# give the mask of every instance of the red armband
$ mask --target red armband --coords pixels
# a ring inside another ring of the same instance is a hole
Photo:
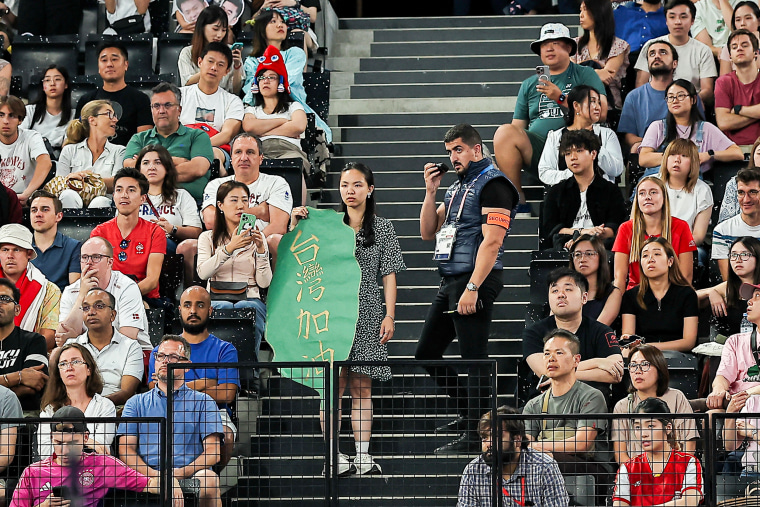
[[[509,215],[501,212],[488,212],[486,218],[486,224],[491,225],[496,225],[504,228],[509,229],[511,218]]]

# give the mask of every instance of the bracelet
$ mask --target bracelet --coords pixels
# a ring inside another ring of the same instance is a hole
[[[7,387],[10,387],[10,383],[8,378],[7,375],[8,374],[3,374],[3,377],[5,381]]]
[[[230,256],[233,254],[229,253],[229,252],[226,247],[228,246],[226,245],[224,245],[222,249],[224,253],[228,256]]]
[[[395,324],[395,318],[392,316],[388,314],[387,313],[385,317],[388,317],[392,319],[392,322],[393,320]]]

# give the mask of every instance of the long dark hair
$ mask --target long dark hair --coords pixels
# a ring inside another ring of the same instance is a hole
[[[229,30],[228,21],[228,17],[225,11],[217,5],[212,4],[207,7],[200,13],[196,22],[191,44],[191,55],[192,63],[196,65],[203,49],[208,43],[205,39],[204,31],[206,26],[213,24],[219,21],[227,32]]]
[[[214,226],[212,232],[212,240],[214,248],[218,247],[224,241],[230,238],[227,228],[225,217],[219,205],[233,189],[238,188],[244,189],[247,196],[250,197],[250,191],[244,183],[233,180],[230,180],[219,186],[216,197],[215,220]]]
[[[375,232],[373,226],[376,208],[376,204],[373,190],[367,197],[365,211],[362,220],[362,226],[360,230],[364,238],[363,243],[364,248],[369,247],[375,244]],[[341,172],[341,175],[347,171],[354,170],[361,172],[369,186],[374,186],[374,177],[373,173],[369,167],[359,162],[348,162]],[[340,210],[344,213],[344,223],[349,225],[349,217],[347,211],[347,205],[341,199],[341,206]]]
[[[574,261],[572,256],[579,244],[584,241],[590,242],[599,259],[599,263],[596,275],[596,289],[595,300],[605,300],[614,288],[613,284],[606,250],[603,241],[596,236],[585,234],[578,237],[571,246],[570,251],[571,257],[569,263],[569,268],[575,271]]]
[[[683,79],[677,79],[670,84],[666,90],[666,98],[670,89],[674,86],[678,86],[685,89],[689,96],[689,102],[691,107],[689,121],[689,137],[694,134],[698,121],[705,121],[697,106],[697,98],[698,94],[696,88],[690,81]],[[669,110],[666,119],[667,134],[664,141],[668,144],[679,137],[675,117]]]
[[[645,241],[641,248],[642,252],[645,247],[650,244],[655,243],[659,244],[665,252],[668,259],[672,259],[673,263],[668,270],[668,279],[669,285],[676,285],[690,287],[689,283],[682,275],[679,264],[678,256],[669,241],[661,236],[656,237],[652,237]],[[637,302],[640,307],[646,311],[646,306],[644,302],[644,296],[650,289],[650,283],[648,275],[645,273],[640,251],[639,258],[640,283],[637,295]],[[665,194],[666,199],[668,194]]]
[[[576,103],[580,105],[585,102],[589,102],[591,93],[595,93],[599,96],[597,90],[590,86],[581,84],[572,88],[567,97],[567,108],[565,112],[565,123],[567,127],[571,126],[574,122],[575,112],[574,106]]]
[[[140,150],[137,156],[135,168],[141,172],[141,163],[146,154],[150,152],[156,152],[161,162],[165,169],[165,176],[162,185],[161,193],[164,205],[171,206],[175,204],[177,197],[177,182],[178,174],[171,155],[167,149],[163,146],[158,144],[149,144]]]
[[[745,236],[736,239],[731,245],[729,251],[730,253],[736,244],[741,243],[755,258],[756,265],[752,277],[752,283],[756,284],[760,283],[760,241],[753,237]],[[726,298],[728,306],[736,306],[740,300],[739,290],[743,282],[733,270],[729,268],[726,293]]]
[[[600,50],[598,55],[590,55],[592,60],[602,60],[608,58],[610,52],[614,41],[615,33],[615,23],[611,1],[605,0],[583,0],[582,4],[585,5],[594,22],[593,30]],[[588,45],[590,37],[589,31],[584,29],[584,32],[579,39],[578,44],[579,49]]]
[[[760,6],[753,1],[744,0],[740,2],[735,6],[733,10],[732,15],[730,22],[731,30],[734,31],[736,30],[735,20],[737,11],[740,7],[750,7],[754,14],[757,19],[760,20]]]
[[[285,91],[277,91],[277,103],[272,114],[280,114],[288,111],[290,105],[293,101],[292,97]],[[265,101],[260,89],[260,90],[253,94],[254,100],[254,106],[264,107]],[[258,79],[258,76],[267,70],[272,70],[263,67],[257,68],[257,73],[254,79]]]
[[[263,55],[268,45],[270,45],[266,37],[266,28],[269,23],[276,14],[282,17],[280,13],[271,8],[263,8],[258,12],[260,13],[253,18],[254,21],[252,33],[253,35],[251,56],[258,57]]]
[[[46,385],[46,387],[41,399],[41,410],[45,410],[46,406],[51,406],[54,411],[71,402],[70,401],[66,387],[62,379],[58,365],[62,353],[67,350],[71,349],[75,349],[80,352],[85,363],[90,370],[90,374],[85,383],[85,390],[88,397],[92,398],[96,394],[101,393],[103,388],[103,381],[99,370],[97,364],[92,355],[83,345],[76,343],[69,343],[62,347],[51,356],[50,361],[49,373],[50,377]]]
[[[72,112],[72,102],[71,97],[72,93],[69,72],[64,66],[60,66],[56,64],[51,64],[45,70],[43,74],[43,80],[48,70],[57,70],[63,76],[66,86],[63,92],[61,107],[62,109],[61,118],[57,126],[65,126],[71,120]],[[30,125],[30,129],[37,123],[41,122],[46,112],[46,103],[47,97],[44,92],[38,96],[37,100],[33,103],[34,109]]]

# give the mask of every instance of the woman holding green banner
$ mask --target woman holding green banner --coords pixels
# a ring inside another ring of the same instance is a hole
[[[350,163],[342,170],[340,182],[341,210],[344,214],[344,223],[356,230],[356,247],[355,254],[361,270],[361,281],[359,291],[359,316],[352,348],[348,361],[387,361],[387,343],[393,336],[395,327],[396,273],[406,269],[397,237],[390,220],[375,215],[374,176],[369,167],[360,163]],[[347,384],[352,400],[352,425],[355,439],[356,455],[352,464],[345,454],[338,453],[338,474],[342,476],[355,472],[359,474],[381,474],[382,470],[369,453],[373,413],[371,394],[372,388],[372,379],[387,381],[391,379],[391,371],[389,366],[367,366],[358,365],[340,371],[339,394],[341,398]],[[293,210],[293,221],[306,217],[308,212],[304,206]],[[383,280],[385,310],[377,281],[378,274]]]

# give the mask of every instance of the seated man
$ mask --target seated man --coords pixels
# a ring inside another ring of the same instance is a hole
[[[11,502],[11,507],[66,506],[72,500],[55,496],[56,490],[69,487],[69,468],[76,465],[69,460],[75,459],[80,470],[78,498],[80,507],[97,507],[111,488],[124,490],[160,494],[160,478],[155,476],[148,477],[132,469],[114,457],[106,454],[99,454],[91,452],[84,446],[89,437],[84,414],[79,408],[69,405],[60,408],[52,415],[51,436],[55,452],[52,456],[31,465],[24,470]],[[174,480],[173,487],[174,507],[182,507],[182,494],[178,483]]]
[[[181,187],[188,191],[197,201],[201,200],[204,189],[210,178],[209,170],[214,157],[209,136],[201,130],[188,128],[181,124],[179,119],[182,111],[182,93],[176,85],[164,82],[151,89],[151,107],[155,128],[134,134],[127,145],[123,164],[125,168],[134,168],[137,156],[141,149],[150,144],[159,144],[167,148],[174,160],[178,175],[177,180]]]
[[[87,348],[95,360],[103,380],[103,389],[101,395],[111,400],[115,406],[122,405],[136,393],[144,374],[143,354],[139,343],[121,334],[114,326],[116,301],[113,295],[100,288],[95,288],[88,291],[81,306],[87,328],[85,333],[74,339],[70,339],[65,343],[78,343]]]
[[[598,389],[608,398],[611,394],[610,384],[621,382],[624,373],[623,358],[614,331],[606,325],[582,315],[582,309],[587,300],[588,283],[585,276],[569,268],[559,268],[550,273],[547,280],[549,291],[549,303],[552,315],[525,329],[523,333],[523,356],[536,376],[528,381],[530,385],[535,385],[540,377],[550,377],[546,369],[544,338],[553,330],[560,329],[572,333],[580,342],[578,352],[583,359],[572,376]]]
[[[37,256],[32,262],[46,277],[50,281],[56,284],[62,292],[68,285],[79,279],[81,275],[80,257],[81,253],[81,242],[68,237],[57,231],[58,225],[63,216],[61,201],[54,195],[43,190],[37,190],[30,198],[30,215],[31,225],[34,232],[33,246]]]
[[[27,228],[19,224],[8,224],[0,227],[0,276],[9,279],[21,292],[21,298],[18,302],[21,311],[16,317],[16,324],[22,329],[39,333],[45,338],[47,345],[47,351],[51,351],[55,345],[55,332],[58,326],[61,291],[55,284],[47,280],[44,274],[30,262],[37,255],[33,247],[33,235]]]
[[[633,57],[637,55],[647,41],[654,37],[659,37],[668,33],[663,4],[662,0],[644,0],[633,2],[626,2],[613,11],[615,20],[615,35],[629,43],[631,55],[631,61],[636,61]]]
[[[20,312],[20,307],[18,303],[21,297],[19,289],[6,278],[0,278],[0,385],[10,388],[17,396],[25,412],[33,412],[35,417],[39,414],[40,406],[40,395],[45,386],[48,379],[47,370],[48,365],[47,350],[44,337],[39,334],[23,330],[15,326],[14,319]]]
[[[611,248],[618,226],[628,219],[622,194],[616,184],[608,181],[602,177],[597,158],[601,148],[600,140],[593,132],[584,129],[579,130],[565,130],[561,137],[559,153],[564,159],[573,176],[552,186],[546,194],[541,218],[542,224],[542,231],[546,245],[558,250],[569,249],[575,237],[584,234],[591,234],[604,241],[607,248]]]
[[[208,394],[217,402],[224,429],[224,444],[222,448],[220,466],[225,466],[230,460],[236,438],[237,430],[230,416],[230,404],[235,401],[237,391],[240,386],[238,368],[222,368],[223,363],[238,363],[238,354],[235,346],[209,333],[207,325],[213,312],[210,295],[204,287],[192,286],[185,290],[181,296],[179,312],[183,332],[181,336],[190,344],[192,359],[199,363],[218,363],[220,368],[192,368],[187,370],[184,376],[187,387]],[[154,388],[156,383],[155,366],[155,356],[158,346],[151,353],[149,377],[150,387]],[[256,326],[259,319],[257,313]]]
[[[182,96],[180,122],[184,125],[203,130],[209,134],[215,158],[220,161],[220,167],[224,168],[229,166],[229,143],[240,131],[244,114],[244,107],[241,99],[220,87],[222,80],[228,73],[232,65],[232,52],[227,44],[220,42],[211,42],[201,51],[199,61],[200,75],[198,83],[181,88]]]
[[[191,351],[189,343],[182,337],[174,335],[165,335],[155,356],[156,386],[148,392],[136,395],[128,400],[121,417],[167,417],[167,390],[173,389],[173,440],[169,451],[173,458],[173,469],[171,473],[174,479],[197,478],[200,482],[200,507],[221,507],[218,475],[210,469],[220,461],[221,437],[224,431],[216,402],[208,395],[188,388],[184,381],[184,369],[173,369],[174,381],[172,386],[168,385],[167,363],[189,363]],[[157,423],[124,423],[119,426],[119,457],[132,468],[150,477],[159,477],[162,465],[160,451],[159,432]]]
[[[7,421],[10,419],[21,419],[24,417],[21,405],[16,395],[9,389],[0,385],[0,418],[3,422],[0,425],[0,477],[6,481],[15,481],[18,477],[20,472],[16,462],[14,465],[14,459],[18,462],[16,458],[17,450],[16,446],[18,437],[18,423]],[[7,503],[5,487],[0,487],[0,506],[5,507]]]
[[[564,480],[555,461],[548,455],[536,451],[530,448],[523,420],[511,419],[502,419],[501,448],[502,477],[500,481],[503,505],[511,505],[513,500],[520,498],[521,505],[564,506],[569,505],[569,498]],[[472,460],[465,468],[461,478],[457,505],[461,507],[476,506],[491,506],[493,495],[493,468],[496,463],[496,450],[493,445],[495,423],[490,411],[481,417],[478,429],[480,434],[483,454]],[[517,410],[510,407],[502,406],[497,409],[497,416],[520,414]]]
[[[114,177],[114,200],[117,210],[117,217],[95,227],[91,233],[91,237],[99,236],[108,240],[114,249],[120,249],[113,262],[114,269],[135,280],[145,301],[151,306],[160,307],[159,280],[166,250],[166,235],[163,229],[156,224],[139,217],[139,208],[147,197],[149,185],[145,176],[137,170],[124,168],[118,171]]]
[[[522,82],[515,107],[512,123],[500,126],[494,136],[494,152],[499,167],[516,187],[519,193],[521,204],[517,213],[529,213],[530,209],[526,203],[521,184],[521,170],[524,168],[536,176],[539,162],[548,132],[564,127],[564,113],[567,109],[566,96],[575,85],[584,84],[592,86],[601,96],[601,117],[606,119],[607,105],[604,85],[594,70],[571,62],[570,57],[576,53],[577,45],[574,39],[570,38],[568,28],[562,24],[552,23],[542,26],[540,38],[531,44],[531,50],[540,56],[543,64],[548,66],[550,71],[550,81],[540,79],[536,74]]]

